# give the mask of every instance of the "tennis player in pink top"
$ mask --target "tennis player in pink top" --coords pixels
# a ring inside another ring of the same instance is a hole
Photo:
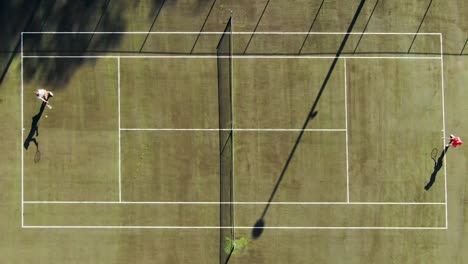
[[[457,137],[453,135],[450,135],[450,140],[448,144],[449,145],[453,147],[461,146],[463,143],[463,141],[459,138],[461,137]]]

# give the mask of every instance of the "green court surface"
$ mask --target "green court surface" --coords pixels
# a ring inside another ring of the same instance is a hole
[[[443,184],[435,186],[429,193],[416,191],[425,180],[425,175],[430,175],[434,167],[434,161],[427,158],[430,154],[426,144],[443,149],[440,140],[444,130],[441,67],[441,60],[390,60],[380,61],[372,60],[363,64],[352,61],[348,62],[349,76],[349,142],[350,164],[350,195],[355,201],[410,202],[444,202],[445,191]],[[397,78],[385,79],[389,75],[398,76]]]
[[[461,22],[468,10],[462,1],[330,1],[326,0],[274,1],[221,0],[151,1],[32,1],[15,0],[0,5],[0,22],[8,29],[0,35],[0,74],[0,109],[5,120],[0,126],[0,138],[3,148],[0,161],[1,183],[0,229],[5,236],[0,242],[0,263],[328,263],[466,263],[467,226],[466,147],[444,149],[448,135],[455,134],[465,140],[468,130],[462,119],[467,113],[467,26]],[[33,94],[40,87],[54,92],[48,109]]]
[[[24,200],[84,200],[88,199],[103,200],[111,200],[118,196],[118,179],[114,176],[119,173],[115,162],[118,158],[117,88],[117,66],[107,59],[94,62],[89,67],[83,68],[76,72],[70,83],[74,89],[54,89],[55,105],[51,102],[52,110],[47,109],[42,113],[37,137],[38,147],[32,141],[24,152]],[[30,135],[33,119],[39,112],[41,103],[33,96],[24,96],[23,106],[24,110],[25,139]],[[32,79],[23,85],[23,94],[28,95],[33,94],[37,87],[47,86],[41,79]],[[57,63],[67,68],[69,59],[55,58],[41,63]],[[35,157],[40,151],[40,160],[35,163]],[[24,59],[24,65],[28,63],[29,59]]]

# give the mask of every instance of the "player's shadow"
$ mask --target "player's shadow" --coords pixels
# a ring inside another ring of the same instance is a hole
[[[39,135],[39,122],[47,104],[43,102],[41,105],[39,112],[34,116],[32,117],[32,121],[30,130],[26,139],[23,145],[25,149],[28,149],[31,142],[33,142],[36,146],[38,152],[39,149],[39,144],[37,140],[37,138]]]
[[[434,169],[432,173],[429,181],[424,188],[427,192],[430,189],[435,182],[438,171],[439,172],[443,165],[443,161],[446,154],[449,148],[449,145],[447,145],[437,160],[435,160],[435,157],[431,157],[434,161]]]

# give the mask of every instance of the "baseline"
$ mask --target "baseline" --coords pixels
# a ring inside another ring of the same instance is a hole
[[[443,131],[444,143],[445,145],[446,131],[445,110],[445,87],[444,74],[443,53],[443,41],[442,34],[440,34],[440,40],[441,56],[440,54],[441,60],[440,59],[441,65],[441,78],[442,100],[442,111],[443,127]],[[444,173],[445,195],[445,208],[446,210],[445,215],[446,227],[448,230],[448,196],[447,175],[447,164],[446,155],[444,155]]]
[[[31,226],[27,225],[22,228],[35,229],[230,229],[233,227],[227,226]],[[351,227],[341,227],[305,226],[306,227],[298,226],[266,226],[261,229],[294,229],[298,230],[317,229],[338,229],[361,230],[444,230],[448,228],[442,227],[357,227],[359,226]],[[235,229],[248,229],[250,230],[255,228],[248,226],[236,226]]]
[[[268,34],[275,35],[440,35],[443,33],[419,32],[416,33],[412,32],[308,32],[299,32],[301,31],[294,32],[290,32],[270,31],[272,32],[263,31],[247,32],[249,31],[235,32],[207,32],[185,31],[187,32],[179,31],[169,31],[165,32],[159,31],[152,32],[142,31],[125,31],[121,32],[117,31],[114,32],[110,31],[97,32],[81,31],[69,31],[55,32],[51,31],[37,32],[31,32],[25,31],[20,34],[177,34],[202,34],[210,35],[215,34],[217,35],[222,34],[245,35],[255,34],[260,35]]]
[[[445,202],[234,202],[223,202],[201,201],[192,201],[194,202],[186,201],[139,201],[141,202],[133,201],[24,201],[24,204],[177,204],[210,205],[208,204],[217,205],[223,204],[264,205],[268,204],[287,205],[445,205]]]
[[[345,132],[347,129],[293,129],[271,128],[262,129],[256,128],[239,128],[229,129],[209,128],[122,128],[119,130],[126,131],[225,131],[248,132],[286,132],[295,131],[318,132]]]
[[[238,55],[228,56],[206,55],[144,55],[138,56],[118,55],[120,56],[112,55],[24,55],[23,58],[71,58],[69,59],[78,58],[112,58],[139,59],[143,58],[166,59],[217,59],[221,58],[244,59],[334,59],[338,57],[334,56],[328,56],[306,55]],[[433,60],[441,60],[441,56],[408,56],[404,57],[400,56],[340,56],[339,59],[410,59]]]

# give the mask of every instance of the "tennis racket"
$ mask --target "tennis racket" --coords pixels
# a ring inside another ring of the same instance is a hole
[[[438,150],[437,148],[433,148],[433,149],[431,153],[431,160],[432,158],[434,162],[437,163],[436,158],[437,158]]]
[[[41,154],[38,148],[37,151],[36,151],[34,159],[34,163],[38,163],[39,162],[41,157]]]

